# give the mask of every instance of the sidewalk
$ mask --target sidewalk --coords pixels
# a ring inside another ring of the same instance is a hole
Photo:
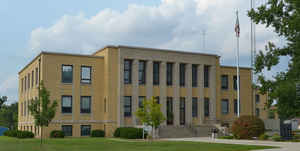
[[[239,140],[221,139],[212,139],[208,137],[199,137],[195,138],[176,138],[164,139],[162,140],[177,141],[186,141],[201,142],[216,143],[233,144],[252,145],[272,146],[281,147],[276,149],[259,150],[262,151],[300,151],[300,143],[288,142],[280,142],[266,141],[248,140]]]

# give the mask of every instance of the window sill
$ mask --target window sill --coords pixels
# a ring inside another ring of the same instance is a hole
[[[60,113],[65,116],[69,116],[73,114],[71,113]]]
[[[74,83],[65,83],[61,82],[61,84],[66,85],[72,85]]]
[[[91,115],[91,113],[80,113],[80,115]]]
[[[83,86],[88,86],[92,85],[92,83],[79,83]]]

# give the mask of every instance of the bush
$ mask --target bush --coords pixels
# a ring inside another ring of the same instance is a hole
[[[232,136],[221,136],[217,138],[221,139],[234,139],[234,137]]]
[[[267,134],[263,134],[259,136],[259,140],[268,140],[269,136]]]
[[[5,131],[3,134],[4,136],[13,137],[17,137],[17,133],[20,131],[16,130],[8,130],[9,131]]]
[[[277,134],[275,134],[270,138],[274,141],[281,141],[281,136]]]
[[[17,138],[34,138],[34,134],[32,132],[28,131],[18,131],[17,134]]]
[[[294,134],[293,139],[300,139],[300,135],[298,134],[296,135],[295,136]]]
[[[93,130],[91,133],[91,137],[105,137],[105,132],[102,130]]]
[[[53,138],[64,138],[64,136],[65,136],[63,131],[59,130],[53,130],[52,132],[51,130],[50,137]]]
[[[141,128],[127,127],[123,127],[121,128],[117,128],[114,133],[114,137],[119,137],[129,139],[142,139],[143,137],[143,129]],[[147,137],[147,135],[145,132],[145,137]]]
[[[120,129],[122,128],[117,128],[114,133],[114,137],[120,137]]]
[[[255,116],[241,116],[235,121],[234,122],[231,129],[232,129],[232,132],[235,138],[240,139],[251,139],[254,137],[258,137],[263,134],[264,134],[265,130],[264,122],[262,120]]]

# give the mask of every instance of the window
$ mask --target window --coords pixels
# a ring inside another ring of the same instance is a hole
[[[208,117],[210,114],[210,103],[209,98],[204,98],[204,111],[205,117]]]
[[[21,116],[24,116],[23,111],[23,102],[21,102],[20,107],[21,105],[20,110]]]
[[[62,131],[64,132],[64,136],[72,136],[72,125],[62,125]]]
[[[234,114],[236,114],[237,116],[238,110],[238,102],[236,98],[234,101]],[[241,103],[239,103],[239,111],[241,114]]]
[[[256,103],[259,103],[260,101],[260,96],[261,95],[257,94],[256,93],[255,98]]]
[[[258,108],[256,108],[256,116],[259,117],[260,115],[260,109]]]
[[[72,113],[72,96],[62,96],[62,104],[61,102],[62,109],[62,113]]]
[[[24,85],[25,90],[24,88],[25,92],[27,89],[27,76],[25,76]]]
[[[28,81],[27,85],[29,90],[30,88],[30,72],[28,75],[28,79],[27,79]]]
[[[173,101],[172,97],[167,97],[167,103],[166,101],[167,111],[167,125],[172,125],[173,123]]]
[[[73,79],[73,66],[71,65],[62,65],[62,83],[72,83]]]
[[[179,74],[180,78],[180,86],[185,86],[185,64],[182,64],[181,62],[179,70],[180,72],[180,76]]]
[[[228,99],[222,99],[221,102],[221,110],[222,114],[228,114],[229,112],[229,103]]]
[[[91,126],[89,125],[81,125],[81,136],[90,136],[91,130]]]
[[[144,101],[146,97],[144,96],[139,96],[138,104],[139,108],[143,108],[143,101]]]
[[[107,106],[106,97],[104,99],[104,112],[107,112],[107,108],[106,110]]]
[[[194,64],[192,66],[192,87],[197,87],[198,83],[198,65]]]
[[[204,65],[204,87],[207,88],[209,87],[209,70],[210,66],[206,65]]]
[[[167,79],[166,77],[167,81],[167,85],[170,85],[168,86],[172,85],[173,77],[173,63],[167,63]]]
[[[269,110],[268,113],[268,118],[271,119],[275,119],[275,115],[274,110]]]
[[[139,84],[142,85],[146,83],[146,61],[139,61]]]
[[[228,75],[222,75],[221,78],[221,89],[226,90],[228,89]]]
[[[127,84],[131,84],[132,78],[132,60],[125,60],[124,63],[124,83]]]
[[[185,97],[180,97],[180,105],[179,103],[180,107],[179,105],[180,117],[180,125],[185,125]]]
[[[80,113],[91,113],[91,96],[81,96],[80,107]]]
[[[197,97],[193,97],[192,100],[192,117],[198,117],[198,102]]]
[[[88,66],[81,66],[81,83],[88,84],[90,84],[91,83],[91,79],[92,67]]]
[[[160,97],[158,96],[156,96],[155,99],[157,102],[157,104],[160,104]]]
[[[34,81],[34,70],[32,70],[32,74],[31,75],[32,77],[31,80],[32,78],[31,82],[31,86],[33,89]]]
[[[39,72],[37,67],[35,70],[36,77],[35,75],[36,79],[35,77],[36,83],[36,85],[38,85],[39,77]]]
[[[159,77],[160,73],[160,71],[159,73],[160,69],[160,63],[158,62],[153,62],[153,85],[159,85],[160,80],[159,82],[160,76]]]
[[[132,101],[131,96],[125,96],[124,99],[124,116],[127,117],[131,117],[131,115]]]
[[[233,76],[233,86],[234,90],[237,90],[237,76]],[[240,86],[240,82],[239,81],[239,86]],[[242,89],[241,88],[241,87],[238,88]],[[240,80],[240,79],[239,78],[239,80]]]
[[[21,92],[25,91],[24,90],[24,86],[23,81],[24,83],[24,78],[22,78],[21,81]]]

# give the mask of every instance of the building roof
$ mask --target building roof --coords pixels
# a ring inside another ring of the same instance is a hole
[[[238,68],[235,66],[233,66],[221,65],[221,67],[226,68]],[[251,70],[253,68],[249,67],[242,67],[244,66],[240,67],[242,66],[238,67],[241,69]]]

